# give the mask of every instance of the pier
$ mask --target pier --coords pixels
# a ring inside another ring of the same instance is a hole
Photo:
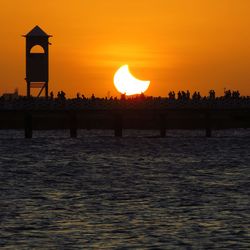
[[[124,129],[147,130],[159,130],[159,137],[165,138],[167,130],[179,129],[196,130],[204,130],[204,136],[211,137],[214,130],[237,128],[250,128],[250,108],[232,109],[215,109],[201,108],[197,109],[111,109],[107,110],[101,109],[70,110],[64,109],[54,109],[42,110],[36,109],[13,110],[0,109],[0,129],[23,129],[25,138],[32,138],[33,130],[69,130],[69,137],[76,138],[78,129],[98,129],[105,130],[110,129],[114,131],[114,136],[118,137],[122,137]]]

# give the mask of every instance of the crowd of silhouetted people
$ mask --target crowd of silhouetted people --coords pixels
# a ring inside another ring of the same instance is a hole
[[[51,91],[48,98],[37,98],[33,97],[29,98],[20,96],[6,99],[4,96],[0,97],[0,109],[42,108],[47,109],[59,108],[80,109],[95,109],[130,108],[148,108],[152,109],[165,108],[185,108],[194,107],[200,108],[213,105],[213,107],[219,108],[244,107],[250,107],[250,96],[241,96],[239,91],[224,90],[224,96],[216,96],[215,90],[210,90],[207,96],[203,96],[197,91],[192,93],[188,90],[186,91],[178,91],[176,94],[174,91],[170,91],[167,97],[158,97],[146,96],[143,94],[132,96],[127,96],[123,94],[119,97],[111,97],[99,98],[92,94],[91,97],[86,97],[80,93],[76,94],[75,98],[67,98],[65,91],[59,91],[56,96]]]
[[[237,89],[237,91],[225,90],[224,95],[225,96],[216,96],[216,92],[214,90],[210,90],[208,94],[208,96],[202,96],[199,91],[196,91],[192,93],[191,94],[189,90],[185,91],[178,91],[178,93],[173,92],[175,91],[169,91],[167,99],[172,100],[182,101],[195,100],[211,100],[220,99],[218,100],[227,99],[249,99],[250,97],[241,97],[240,93]],[[126,96],[126,94],[121,94],[120,98],[111,96],[112,97],[107,97],[103,99],[107,100],[132,100],[152,98],[152,97],[145,96],[142,92],[141,94],[137,95],[130,96]],[[57,98],[55,98],[53,91],[50,94],[49,99],[52,100],[67,100],[65,91],[59,91],[57,94]],[[93,93],[90,98],[85,97],[84,95],[78,92],[76,95],[76,98],[71,98],[69,99],[86,100],[90,100],[101,99],[103,98],[97,98]],[[159,98],[166,99],[165,97],[161,97]]]
[[[192,93],[191,94],[189,90],[185,91],[178,91],[178,93],[173,92],[175,91],[170,91],[168,95],[168,97],[158,97],[146,96],[142,93],[138,95],[128,96],[125,95],[127,94],[121,94],[120,98],[111,96],[112,97],[99,98],[97,97],[93,94],[88,98],[78,92],[75,98],[66,98],[66,94],[63,90],[58,92],[56,98],[52,90],[49,95],[49,100],[57,101],[78,100],[90,100],[94,101],[95,100],[102,99],[107,101],[110,100],[110,101],[114,100],[118,101],[119,100],[123,101],[128,100],[130,101],[135,100],[156,99],[181,101],[204,100],[215,100],[242,99],[248,99],[250,98],[248,95],[247,97],[241,96],[239,91],[237,91],[225,90],[224,95],[225,96],[216,96],[216,94],[214,90],[210,90],[208,96],[201,96],[200,92],[196,91]],[[0,99],[2,101],[13,101],[12,97],[7,99],[9,100],[5,100],[4,96],[1,96]],[[15,97],[15,100],[25,99],[29,99],[26,97],[22,96],[18,96],[18,98]],[[30,100],[40,100],[45,98],[39,98],[31,97]]]
[[[175,100],[177,97],[177,100],[191,100],[189,99],[196,100],[200,100],[201,98],[200,92],[196,92],[196,91],[191,95],[190,91],[188,90],[186,91],[179,91],[176,96],[176,93],[174,91],[170,91],[168,95],[169,99],[171,100]]]
[[[210,90],[209,93],[209,95],[207,96],[202,97],[200,93],[196,91],[191,94],[189,90],[186,91],[179,91],[176,96],[176,94],[174,91],[170,91],[168,95],[168,98],[171,100],[197,100],[206,99],[215,100],[216,98],[216,94],[214,90]],[[217,98],[221,99],[239,99],[240,97],[240,93],[237,89],[237,91],[225,90],[224,95],[225,96],[219,97]]]

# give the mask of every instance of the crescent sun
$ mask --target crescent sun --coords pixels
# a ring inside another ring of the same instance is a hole
[[[123,65],[125,66],[120,67],[115,74],[114,79],[114,84],[116,88],[121,94],[132,95],[144,93],[148,88],[150,84],[150,81],[144,81],[137,79],[130,73],[128,65]]]

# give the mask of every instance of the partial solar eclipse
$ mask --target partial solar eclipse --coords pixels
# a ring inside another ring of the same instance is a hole
[[[123,65],[125,66],[120,67],[115,74],[114,79],[114,84],[116,88],[121,94],[132,95],[140,94],[145,92],[148,88],[150,84],[150,81],[144,81],[136,79],[130,72],[129,70],[129,66],[127,65]]]

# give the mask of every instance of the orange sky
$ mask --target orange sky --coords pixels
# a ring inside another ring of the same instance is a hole
[[[109,91],[111,95],[119,95],[113,84],[113,76],[118,67],[124,64],[129,64],[131,72],[139,79],[152,81],[146,95],[165,96],[171,90],[199,90],[206,95],[209,89],[215,89],[218,94],[222,94],[224,88],[233,89],[239,89],[242,94],[250,96],[250,0],[129,0],[125,1],[113,0],[52,0],[42,1],[24,0],[20,1],[12,0],[1,0],[0,7],[1,36],[0,47],[0,95],[4,92],[13,92],[17,86],[20,93],[25,94],[26,85],[24,80],[25,74],[25,40],[21,35],[28,33],[36,24],[53,36],[50,40],[52,44],[50,48],[50,90],[56,92],[62,89],[70,96],[75,96],[78,91],[88,96],[94,93],[98,96],[106,96]]]

